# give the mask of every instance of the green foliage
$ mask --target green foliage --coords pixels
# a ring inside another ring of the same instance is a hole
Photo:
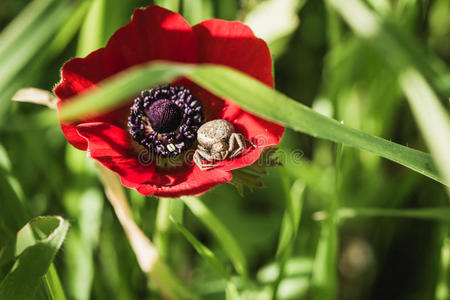
[[[35,0],[0,34],[0,88],[2,91],[2,95],[0,103],[0,115],[5,111],[8,106],[9,101],[17,88],[14,83],[19,77],[19,72],[24,70],[27,66],[33,62],[36,56],[55,33],[62,22],[69,12],[68,9],[68,1],[42,0]],[[7,89],[12,84],[15,90]]]
[[[247,276],[247,265],[245,257],[234,237],[214,214],[196,197],[181,197],[183,201],[195,216],[207,227],[220,243],[229,259],[231,260],[237,272],[243,276]]]
[[[221,274],[224,278],[228,280],[230,276],[226,269],[218,259],[217,259],[212,251],[204,245],[181,224],[176,222],[171,216],[170,219],[173,223],[175,227],[189,242],[195,249],[198,253],[200,255],[210,264],[214,267],[217,272]]]
[[[17,258],[12,268],[0,284],[0,298],[5,300],[22,299],[45,299],[37,292],[39,285],[43,283],[44,278],[48,282],[47,299],[64,299],[64,295],[60,286],[57,275],[53,269],[46,275],[55,256],[62,244],[66,235],[69,226],[68,222],[60,217],[39,217],[32,220],[18,232],[15,247],[15,257]]]
[[[218,186],[202,196],[171,199],[145,197],[132,190],[124,192],[115,178],[123,203],[128,197],[127,219],[133,218],[139,228],[125,226],[109,203],[93,163],[84,153],[68,145],[57,124],[55,111],[37,105],[9,101],[18,89],[32,86],[51,91],[59,80],[61,64],[74,56],[83,56],[104,45],[115,30],[128,22],[134,9],[148,5],[149,1],[93,0],[2,0],[0,8],[0,299],[163,299],[168,297],[215,299],[421,299],[448,300],[450,293],[450,260],[448,187],[450,178],[448,97],[450,89],[450,3],[446,0],[329,0],[325,1],[281,0],[155,0],[154,3],[182,13],[191,25],[215,17],[246,22],[269,45],[274,63],[275,91],[232,69],[212,65],[194,66],[161,62],[133,68],[101,84],[101,89],[81,96],[61,113],[64,118],[72,118],[90,111],[110,110],[143,88],[184,76],[216,94],[230,98],[247,110],[285,125],[287,129],[277,154],[284,167],[268,169],[268,174],[262,177],[264,188],[237,190],[229,185]],[[151,238],[162,260],[156,261],[154,273],[141,270],[146,255],[139,252],[139,242],[148,241],[142,233]],[[39,217],[44,215],[57,215],[63,217]]]

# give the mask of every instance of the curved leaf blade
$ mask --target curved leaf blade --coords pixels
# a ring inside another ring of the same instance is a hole
[[[230,260],[233,264],[237,272],[243,276],[247,276],[247,264],[245,256],[235,238],[225,226],[208,208],[199,198],[189,196],[180,198],[197,218],[212,232],[219,242]]]
[[[38,217],[33,219],[22,228],[18,233],[16,245],[16,250],[17,260],[11,270],[0,284],[0,299],[8,300],[19,299],[32,299],[44,277],[47,273],[54,258],[61,246],[67,233],[69,226],[68,222],[62,218],[57,216],[51,217]]]

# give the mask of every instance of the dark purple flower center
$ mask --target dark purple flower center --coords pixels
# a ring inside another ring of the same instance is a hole
[[[203,109],[200,100],[193,97],[190,91],[183,86],[171,86],[165,83],[165,85],[142,91],[139,97],[136,98],[130,110],[130,114],[128,121],[129,131],[134,140],[145,147],[151,152],[163,157],[176,156],[189,147],[195,140],[198,129],[203,122]]]
[[[145,110],[145,112],[154,131],[162,133],[168,133],[176,130],[179,126],[183,118],[183,114],[179,107],[173,102],[169,100],[165,99],[161,99],[156,101],[151,104],[149,108]]]

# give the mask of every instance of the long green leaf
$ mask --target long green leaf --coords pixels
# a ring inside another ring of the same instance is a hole
[[[448,227],[442,230],[448,235],[443,239],[441,250],[441,262],[439,278],[436,286],[435,297],[436,300],[445,300],[450,298],[450,289],[449,285],[450,275],[450,239],[448,236],[449,231]]]
[[[329,215],[330,216],[321,223],[321,232],[314,262],[313,282],[314,288],[313,299],[324,300],[332,300],[337,298],[336,292],[338,286],[337,277],[338,231],[337,212],[339,205],[339,199],[341,192],[340,184],[342,180],[341,175],[344,146],[342,144],[338,144],[337,149],[334,182],[334,193],[330,200],[327,210]]]
[[[440,171],[447,183],[450,182],[450,120],[447,113],[436,96],[420,73],[412,69],[403,72],[400,78],[401,85],[406,95],[418,124],[434,158]]]
[[[143,67],[134,67],[112,78],[101,84],[102,88],[76,97],[72,102],[61,109],[61,118],[68,120],[81,116],[93,111],[97,112],[102,111],[129,100],[130,96],[147,87],[182,76],[186,76],[198,84],[218,95],[232,99],[245,109],[266,118],[273,120],[293,129],[313,136],[368,151],[401,164],[417,172],[449,186],[438,173],[429,154],[403,146],[346,126],[333,119],[322,115],[244,74],[228,67],[212,65],[205,65],[195,66],[182,64],[162,63],[152,63]]]
[[[250,26],[255,33],[255,35],[263,39],[268,45],[273,58],[277,58],[285,50],[292,35],[299,24],[299,19],[297,14],[299,9],[303,6],[306,1],[290,0],[272,0],[262,2],[259,4],[246,15],[245,23]],[[270,22],[267,22],[267,15],[276,15],[276,18],[272,18]]]
[[[61,300],[65,300],[66,298],[62,285],[55,267],[54,264],[51,264],[49,269],[45,277],[46,286],[50,297],[50,299]]]
[[[0,190],[2,191],[0,199],[0,223],[0,265],[10,262],[14,260],[17,237],[16,233],[26,222],[29,218],[27,209],[24,204],[22,188],[17,180],[10,173],[11,166],[8,155],[5,149],[0,144]],[[45,281],[41,291],[45,290],[48,293],[54,296],[52,299],[59,299],[64,300],[65,298],[61,283],[55,268],[52,263],[48,272],[45,276]]]
[[[405,218],[431,220],[450,223],[450,208],[446,207],[437,207],[435,208],[409,209],[394,209],[372,208],[342,208],[338,210],[338,216],[343,219],[361,217],[382,217]]]
[[[22,192],[21,188],[19,184],[16,179],[6,172],[5,172],[0,169],[0,187],[2,192],[0,199],[0,216],[1,222],[11,235],[14,235],[26,222],[29,219],[28,214],[23,201]],[[0,152],[2,149],[0,147]],[[0,242],[0,247],[2,244]]]
[[[179,11],[180,5],[180,0],[154,0],[154,2],[155,4],[166,8],[172,11],[177,12]]]
[[[94,255],[98,242],[102,218],[101,217],[103,210],[103,195],[99,190],[91,188],[85,188],[81,193],[76,190],[64,194],[63,200],[70,219],[76,219],[77,221],[72,227],[67,237],[64,249],[65,262],[67,266],[67,270],[65,276],[67,284],[67,293],[72,299],[79,300],[86,300],[90,298],[93,282],[95,270],[94,263]]]
[[[292,184],[287,191],[288,192],[285,212],[283,217],[280,235],[278,244],[277,255],[275,256],[279,257],[282,256],[294,241],[297,235],[302,210],[303,202],[303,194],[305,187],[304,183],[299,179]]]
[[[223,264],[217,258],[211,250],[203,244],[187,229],[180,223],[176,222],[173,217],[170,217],[170,220],[175,227],[188,241],[195,249],[199,255],[213,267],[220,274],[225,278],[223,279],[229,280],[230,276]]]
[[[91,5],[85,20],[81,28],[80,33],[77,52],[77,56],[85,56],[95,49],[102,47],[104,43],[105,39],[104,29],[105,25],[106,9],[106,0],[92,0]]]
[[[67,7],[67,1],[54,1],[54,5],[40,16],[39,22],[29,24],[30,28],[27,29],[21,37],[17,39],[16,46],[12,51],[8,51],[0,56],[0,90],[5,89],[10,83],[38,52],[53,35],[68,12]]]
[[[37,217],[29,222],[19,232],[17,237],[16,250],[17,261],[11,270],[0,284],[0,299],[4,300],[29,299],[33,298],[40,284],[44,278],[56,254],[60,248],[66,235],[69,225],[65,220],[60,217]]]
[[[55,36],[48,48],[51,55],[59,53],[71,41],[78,31],[87,13],[90,6],[90,2],[86,0],[79,2],[72,12],[70,16]]]
[[[0,33],[0,91],[0,116],[3,116],[8,110],[10,106],[10,99],[18,89],[35,84],[37,78],[42,78],[42,73],[49,69],[44,64],[48,61],[50,53],[55,55],[59,50],[56,46],[62,47],[67,40],[60,40],[58,45],[52,44],[44,49],[42,48],[51,38],[58,29],[70,9],[68,1],[46,0],[34,0],[23,11],[4,31]],[[6,118],[1,117],[0,122],[7,122]]]
[[[302,180],[298,178],[290,187],[290,181],[285,177],[286,208],[283,216],[276,257],[279,263],[280,267],[279,273],[272,292],[272,299],[276,299],[277,297],[279,286],[284,276],[285,265],[292,252],[297,235],[303,204],[303,194],[305,186]]]
[[[183,8],[183,15],[190,24],[194,25],[204,20],[213,18],[213,4],[211,0],[182,0]]]
[[[450,90],[450,85],[448,80],[442,80],[449,72],[444,63],[437,58],[428,54],[419,42],[415,41],[409,33],[402,28],[383,19],[378,15],[369,9],[367,5],[362,1],[358,0],[348,0],[344,1],[336,0],[327,0],[355,32],[358,35],[363,38],[385,59],[387,66],[391,67],[394,72],[401,72],[406,68],[411,66],[425,76],[433,85],[447,95]]]
[[[435,64],[430,59],[426,60],[427,56],[419,52],[421,47],[413,40],[409,38],[406,32],[402,32],[391,24],[385,23],[361,1],[353,0],[344,1],[330,0],[329,1],[358,35],[368,40],[370,45],[378,52],[380,56],[390,58],[386,61],[399,75],[400,85],[406,95],[415,117],[440,171],[444,177],[448,186],[450,182],[450,122],[448,116],[437,97],[429,86],[422,74],[435,81],[435,85],[439,86],[438,79],[444,75],[436,73],[431,67]],[[439,70],[445,74],[446,70]]]
[[[5,28],[3,30],[0,35],[0,63],[8,55],[14,51],[19,43],[20,43],[23,36],[26,32],[31,30],[46,11],[53,5],[56,0],[36,0],[33,1],[21,11],[21,13]]]
[[[182,197],[182,199],[196,217],[205,224],[208,229],[212,232],[233,264],[236,270],[242,275],[246,276],[247,272],[247,267],[246,259],[242,251],[233,235],[228,230],[220,220],[205,206],[201,200],[195,197]]]
[[[336,299],[335,296],[337,280],[336,275],[336,268],[337,236],[338,236],[337,229],[337,225],[334,218],[327,218],[321,225],[321,232],[314,262],[313,274],[314,294],[314,299],[327,300]]]
[[[159,199],[155,225],[155,231],[153,240],[157,248],[159,253],[162,257],[167,258],[169,251],[169,245],[170,225],[171,225],[169,217],[170,217],[172,206],[175,206],[175,202],[179,200],[176,199],[166,198],[161,198]]]

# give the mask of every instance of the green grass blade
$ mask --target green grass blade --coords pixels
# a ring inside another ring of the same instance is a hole
[[[64,195],[63,200],[67,211],[71,219],[76,220],[73,225],[66,239],[64,246],[64,250],[65,263],[68,267],[65,276],[67,287],[67,293],[72,299],[81,300],[86,300],[90,298],[95,272],[95,252],[97,248],[100,232],[103,209],[103,195],[99,190],[91,188],[84,188],[84,190],[74,190]],[[76,161],[80,164],[80,159]],[[86,176],[85,172],[84,174],[80,176]]]
[[[286,252],[288,247],[292,245],[297,235],[298,229],[300,223],[300,219],[302,211],[303,201],[303,194],[305,186],[301,180],[296,180],[292,185],[289,190],[289,194],[287,196],[286,207],[282,222],[280,237],[278,244],[277,253],[276,255],[279,259]]]
[[[311,275],[314,263],[313,258],[309,257],[298,256],[289,258],[286,262],[285,269],[285,277],[294,277],[303,276],[309,278]],[[264,283],[271,283],[277,280],[279,276],[280,272],[280,267],[279,263],[275,262],[267,265],[262,268],[258,271],[256,276],[259,282]]]
[[[268,45],[272,56],[276,58],[284,52],[292,35],[299,24],[299,19],[297,13],[298,9],[307,1],[289,0],[273,0],[262,2],[248,13],[245,19],[245,23],[251,27],[257,37],[264,39]],[[267,18],[268,15],[275,15],[278,17],[272,19],[268,23]]]
[[[450,186],[450,122],[447,114],[434,93],[428,85],[422,74],[426,74],[428,78],[435,81],[435,86],[439,86],[437,82],[444,74],[437,74],[428,67],[435,64],[428,60],[424,53],[417,52],[420,47],[413,45],[414,41],[409,40],[406,32],[401,32],[391,24],[385,24],[365,5],[361,2],[356,0],[342,1],[330,0],[331,3],[358,35],[367,39],[382,57],[390,57],[387,61],[399,75],[400,85],[406,95],[415,117],[440,171],[445,179],[445,184]],[[448,73],[445,69],[441,73]]]
[[[81,29],[78,43],[77,54],[78,57],[83,57],[87,55],[92,51],[96,49],[104,46],[105,40],[106,38],[104,33],[105,29],[106,0],[92,0],[91,5]]]
[[[92,111],[102,111],[128,100],[130,96],[145,88],[183,75],[216,94],[232,99],[245,109],[261,116],[278,122],[295,130],[320,138],[368,151],[401,164],[419,173],[429,177],[441,183],[445,182],[438,173],[429,154],[400,145],[346,126],[335,120],[322,115],[284,95],[262,84],[256,80],[242,73],[226,67],[211,65],[192,66],[180,64],[155,63],[142,67],[134,67],[110,79],[106,83],[100,84],[103,88],[79,96],[61,110],[61,116],[65,119],[72,119]]]
[[[342,177],[341,173],[344,148],[343,144],[338,144],[337,147],[335,172],[334,181],[334,193],[330,198],[330,202],[327,209],[329,217],[322,222],[321,232],[315,258],[313,276],[314,294],[314,299],[321,300],[330,300],[337,299],[337,289],[338,285],[337,276],[338,235],[338,222],[337,213],[339,205],[339,199],[341,192],[341,185]]]
[[[8,155],[5,150],[0,144],[0,189],[2,192],[2,197],[0,197],[0,220],[1,227],[0,234],[0,265],[12,261],[15,255],[14,251],[17,239],[16,232],[25,224],[29,214],[28,213],[23,201],[23,191],[18,181],[10,173],[11,166]],[[48,293],[54,296],[52,299],[65,299],[65,297],[59,277],[52,263],[48,272],[45,276],[45,280],[41,288],[44,288],[39,293],[45,290]]]
[[[169,219],[171,211],[172,202],[177,200],[176,199],[164,198],[160,198],[158,204],[155,228],[154,241],[155,245],[158,249],[159,254],[166,259],[168,255],[169,243],[169,239],[170,219]]]
[[[174,226],[188,241],[195,249],[199,255],[213,267],[224,279],[229,280],[230,276],[223,264],[216,257],[212,251],[198,240],[194,235],[190,232],[180,223],[176,222],[174,218],[170,216],[170,220]]]
[[[16,234],[26,223],[30,217],[26,208],[23,193],[22,187],[15,177],[11,175],[12,165],[9,156],[5,148],[0,143],[0,192],[1,190],[0,204],[0,266],[14,259],[14,244],[12,241],[16,238]]]
[[[336,275],[336,268],[337,260],[336,262],[337,244],[337,225],[333,218],[328,218],[322,223],[321,232],[314,262],[313,273],[312,279],[314,288],[314,299],[321,300],[328,300],[335,299],[336,285],[337,280]]]
[[[450,288],[449,284],[450,278],[450,239],[448,236],[443,239],[441,251],[441,266],[440,275],[436,286],[435,297],[436,300],[444,300],[449,299],[450,295]],[[447,234],[449,233],[448,227],[442,230]]]
[[[243,276],[247,276],[247,264],[246,259],[234,236],[233,236],[219,219],[205,206],[201,200],[195,197],[183,197],[181,198],[187,206],[192,212],[213,234],[219,242],[228,257],[233,264],[237,272]]]
[[[285,266],[287,261],[291,255],[297,235],[303,204],[303,194],[305,186],[301,179],[296,180],[291,187],[290,180],[289,180],[286,175],[283,179],[285,187],[286,199],[286,206],[282,222],[276,256],[279,266],[278,278],[274,283],[272,294],[272,299],[277,299],[280,284],[285,276]]]
[[[20,14],[11,22],[10,22],[6,28],[4,28],[0,35],[0,63],[4,60],[8,54],[15,51],[23,36],[26,32],[31,30],[46,11],[53,5],[56,0],[35,0],[30,3],[26,8],[22,10]]]
[[[386,64],[392,68],[394,72],[401,72],[406,68],[411,66],[416,69],[422,74],[439,89],[444,93],[450,92],[450,85],[448,80],[442,80],[449,72],[444,63],[440,61],[434,56],[430,56],[420,44],[411,37],[407,31],[383,19],[378,15],[369,9],[362,1],[356,0],[348,0],[344,1],[334,0],[328,0],[330,3],[348,24],[359,36],[367,40],[371,46],[377,51],[381,57],[386,58]]]
[[[238,291],[236,286],[230,281],[227,284],[225,291],[226,298],[224,299],[229,300],[237,300],[241,299],[241,298]]]
[[[175,12],[179,12],[180,6],[180,0],[155,0],[154,2],[155,4],[170,10]]]
[[[290,180],[284,175],[284,181],[286,197],[286,206],[282,222],[277,251],[276,256],[279,266],[278,276],[274,284],[272,292],[272,299],[278,299],[279,287],[285,275],[285,268],[287,260],[289,259],[293,250],[296,239],[303,206],[303,193],[305,189],[305,185],[301,179],[298,179],[290,186]]]
[[[64,291],[61,282],[57,273],[56,269],[53,264],[51,264],[48,272],[47,273],[45,277],[46,285],[47,285],[50,296],[51,299],[60,300],[64,300],[66,299]]]
[[[183,8],[183,15],[190,24],[194,25],[204,20],[213,18],[213,4],[211,0],[182,0]]]
[[[425,80],[417,71],[412,69],[404,71],[400,78],[400,83],[404,92],[406,95],[415,117],[438,168],[446,181],[446,185],[450,185],[450,121],[447,113],[444,109],[434,93]]]
[[[342,208],[338,210],[338,214],[339,218],[343,219],[361,217],[383,217],[404,218],[408,218],[430,220],[438,221],[443,222],[450,222],[450,208],[444,207],[436,207],[434,208],[412,209],[394,209],[372,208]]]
[[[0,57],[0,90],[7,88],[10,83],[38,52],[51,38],[57,30],[59,25],[64,19],[68,13],[66,1],[59,1],[53,5],[53,6],[40,16],[40,21],[27,31],[20,38],[20,42],[17,40],[14,50]]]
[[[217,1],[216,4],[217,9],[216,11],[217,15],[216,17],[221,19],[230,20],[235,20],[238,12],[239,5],[239,1],[233,0],[229,1]]]
[[[7,152],[5,148],[0,143],[0,170],[4,171],[5,172],[10,172],[12,166]]]
[[[52,56],[58,53],[68,45],[68,44],[76,34],[80,28],[83,22],[90,6],[90,1],[85,0],[78,3],[77,6],[66,21],[50,44],[48,48],[51,56]]]
[[[14,266],[4,279],[0,284],[0,299],[8,300],[23,299],[32,299],[49,268],[56,254],[60,248],[66,235],[69,225],[65,220],[60,217],[37,217],[29,222],[27,225],[20,230],[17,237],[16,250],[17,259]]]

